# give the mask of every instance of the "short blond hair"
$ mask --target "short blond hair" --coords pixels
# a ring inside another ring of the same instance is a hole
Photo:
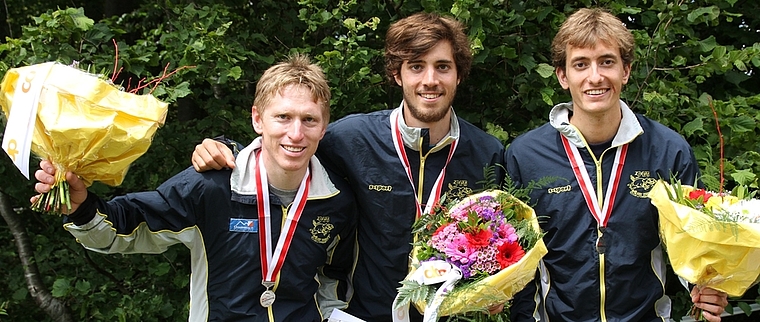
[[[310,89],[313,101],[322,107],[324,118],[329,121],[330,113],[330,105],[331,93],[322,68],[317,65],[312,63],[308,55],[304,54],[296,54],[290,56],[285,60],[267,69],[262,75],[257,84],[255,96],[253,104],[256,107],[259,114],[263,114],[265,107],[269,105],[276,95],[286,88],[291,85],[297,85],[304,86]]]
[[[554,38],[551,46],[552,52],[552,62],[555,67],[564,69],[567,57],[567,46],[582,48],[587,48],[594,47],[597,42],[603,42],[609,46],[617,45],[620,51],[620,55],[624,64],[628,65],[632,64],[634,57],[635,43],[633,35],[625,26],[622,21],[610,13],[600,8],[582,8],[570,15],[562,25]]]

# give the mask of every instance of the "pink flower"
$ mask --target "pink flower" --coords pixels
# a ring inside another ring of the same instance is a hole
[[[511,243],[515,243],[517,241],[518,237],[518,236],[515,229],[511,224],[507,223],[504,224],[499,226],[498,229],[498,235],[501,239],[502,238]]]
[[[468,266],[477,259],[477,253],[474,249],[470,247],[466,236],[462,234],[459,234],[452,239],[450,243],[446,247],[444,252],[448,259],[452,262],[457,262]]]
[[[457,228],[457,225],[454,223],[449,223],[438,228],[431,238],[428,242],[428,245],[440,251],[444,251],[449,244],[459,235],[461,235]]]

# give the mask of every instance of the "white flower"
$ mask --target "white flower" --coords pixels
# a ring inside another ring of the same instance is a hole
[[[723,205],[722,208],[728,213],[730,217],[738,222],[743,223],[760,223],[760,199],[751,199],[747,200],[741,200],[738,202],[731,205]]]

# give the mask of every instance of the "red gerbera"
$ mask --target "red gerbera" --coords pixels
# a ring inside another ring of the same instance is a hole
[[[474,248],[479,248],[488,246],[490,244],[490,240],[493,234],[490,230],[485,229],[481,229],[476,232],[466,233],[466,237],[469,244]]]
[[[503,269],[519,261],[525,254],[525,252],[521,246],[517,243],[512,243],[506,242],[498,247],[498,254],[495,256],[500,265],[500,269]]]

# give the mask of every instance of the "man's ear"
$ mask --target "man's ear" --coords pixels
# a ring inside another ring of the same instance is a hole
[[[263,131],[262,120],[261,116],[258,112],[258,110],[256,106],[252,106],[252,123],[254,130],[257,134],[262,135]]]
[[[630,76],[631,70],[631,64],[625,64],[624,67],[624,73],[622,81],[622,84],[627,84],[628,81]]]
[[[557,77],[559,82],[563,89],[567,90],[569,87],[566,74],[564,68],[560,68],[558,67],[556,68],[555,69],[555,73]]]
[[[399,72],[396,72],[393,76],[395,81],[399,87],[400,86],[403,87],[403,83]]]

